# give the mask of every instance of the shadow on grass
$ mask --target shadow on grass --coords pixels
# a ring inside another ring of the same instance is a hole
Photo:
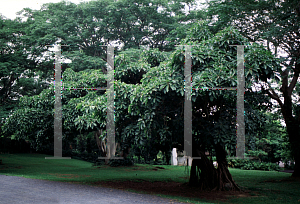
[[[0,165],[0,174],[30,178],[65,182],[90,185],[95,185],[143,193],[159,195],[165,197],[178,200],[182,202],[197,203],[261,203],[265,204],[272,203],[300,203],[300,181],[290,178],[291,174],[279,172],[272,172],[251,170],[229,169],[235,181],[246,190],[243,192],[205,192],[187,185],[188,177],[184,166],[150,165],[137,165],[125,167],[93,166],[92,163],[74,159],[68,160],[44,160],[47,155],[35,154],[0,154],[0,159],[2,159],[2,165]]]

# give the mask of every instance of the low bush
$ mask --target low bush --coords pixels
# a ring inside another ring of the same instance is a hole
[[[109,161],[109,165],[112,167],[123,166],[130,166],[134,165],[133,161],[129,158],[126,158],[122,159],[113,159]]]
[[[283,162],[285,165],[284,166],[285,168],[290,170],[294,170],[295,167],[295,163],[293,161],[283,160]]]
[[[228,161],[228,166],[233,168],[237,168],[245,170],[256,170],[273,171],[279,171],[280,169],[281,168],[277,165],[279,164],[268,162],[261,162],[252,160],[240,159],[232,159]]]

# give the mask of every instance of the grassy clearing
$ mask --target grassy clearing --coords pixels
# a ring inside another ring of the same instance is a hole
[[[136,165],[132,167],[114,167],[102,166],[94,167],[91,163],[74,159],[68,160],[45,160],[48,155],[34,154],[0,154],[0,159],[2,159],[4,165],[0,165],[0,174],[14,176],[18,176],[35,179],[39,179],[86,184],[97,181],[147,180],[148,181],[172,181],[184,183],[188,181],[188,175],[185,171],[185,167],[160,165],[166,169],[159,169],[152,165]],[[235,198],[230,200],[230,203],[261,203],[265,204],[282,203],[300,203],[300,182],[289,180],[291,174],[278,172],[271,172],[252,170],[229,169],[234,179],[239,185],[247,188],[252,191],[258,197],[242,198]],[[164,197],[172,198],[191,203],[210,203],[205,200],[199,200],[167,196],[161,195]]]
[[[15,176],[20,176],[28,178],[49,180],[56,181],[72,181],[86,183],[97,180],[98,181],[123,180],[130,180],[134,179],[138,180],[159,181],[172,181],[175,179],[179,182],[185,182],[187,176],[184,172],[184,167],[178,168],[173,166],[161,165],[165,170],[158,169],[155,171],[152,169],[156,166],[148,165],[140,165],[138,164],[132,167],[120,167],[98,166],[99,167],[92,166],[92,163],[74,159],[68,160],[49,160],[44,158],[50,155],[32,154],[23,154],[5,155],[1,154],[0,157],[5,165],[0,166],[0,174]]]

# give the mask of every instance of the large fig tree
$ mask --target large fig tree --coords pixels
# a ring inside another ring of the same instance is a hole
[[[136,49],[123,51],[115,57],[115,106],[116,140],[122,142],[123,149],[136,148],[136,152],[146,152],[145,156],[151,157],[161,150],[167,154],[173,146],[183,150],[184,133],[183,111],[184,99],[184,66],[185,60],[184,45],[171,53],[165,53],[150,49],[149,51]],[[202,87],[229,87],[236,86],[237,81],[236,68],[236,48],[229,45],[243,45],[249,43],[237,31],[230,27],[223,30],[215,35],[211,34],[207,22],[202,21],[195,24],[189,35],[194,37],[184,39],[180,45],[190,44],[194,46],[192,52],[192,63],[193,85],[192,98],[193,104],[193,156],[201,156],[201,160],[194,159],[191,170],[190,183],[199,186],[204,190],[222,190],[226,189],[238,190],[239,188],[232,178],[227,166],[225,149],[229,149],[233,155],[236,139],[235,129],[236,101],[236,93],[232,91],[207,91],[201,90]],[[63,91],[63,115],[64,127],[66,136],[76,130],[94,131],[98,128],[104,128],[106,124],[106,95],[103,91],[98,93],[91,90],[79,90],[75,91]],[[246,123],[246,138],[251,137],[251,132],[257,130],[257,126],[264,121],[258,121],[251,111],[259,108],[253,105],[257,101],[261,105],[264,100],[263,96],[251,92],[251,85],[258,80],[259,74],[263,73],[270,77],[274,77],[272,70],[278,66],[271,53],[258,44],[254,44],[245,48],[245,67],[246,87],[245,98],[247,119],[254,123]],[[72,69],[66,69],[63,74],[63,81],[72,87],[98,87],[105,84],[105,74],[100,70],[85,70],[77,73]],[[25,119],[20,121],[27,132],[19,133],[17,127],[13,130],[13,134],[21,136],[32,135],[32,140],[36,139],[36,134],[30,134],[31,130],[42,129],[36,125],[39,121],[25,120],[35,111],[31,110],[21,116]],[[204,152],[214,150],[219,164],[217,170]],[[8,131],[17,119],[16,112],[6,122],[5,130]],[[35,101],[35,106],[39,108],[39,103]]]

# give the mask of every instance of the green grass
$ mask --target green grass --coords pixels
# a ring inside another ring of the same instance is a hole
[[[165,168],[165,170],[152,171],[153,165],[136,165],[133,167],[124,167],[92,166],[92,163],[74,159],[68,160],[49,160],[44,158],[50,155],[34,154],[0,154],[0,158],[4,165],[0,165],[0,174],[12,176],[19,176],[28,178],[50,180],[54,181],[73,182],[84,184],[88,184],[95,181],[126,180],[168,181],[187,182],[187,174],[184,167],[176,166],[158,165]],[[290,178],[291,174],[271,171],[243,170],[229,168],[234,179],[239,185],[247,188],[252,191],[258,192],[257,197],[245,198],[239,198],[231,199],[229,203],[261,203],[265,204],[282,203],[300,203],[300,181],[290,181],[286,179]],[[209,201],[197,199],[198,200],[179,197],[174,197],[162,195],[161,196],[191,203],[209,203]],[[264,182],[272,180],[274,182]],[[279,180],[285,179],[284,181]]]

